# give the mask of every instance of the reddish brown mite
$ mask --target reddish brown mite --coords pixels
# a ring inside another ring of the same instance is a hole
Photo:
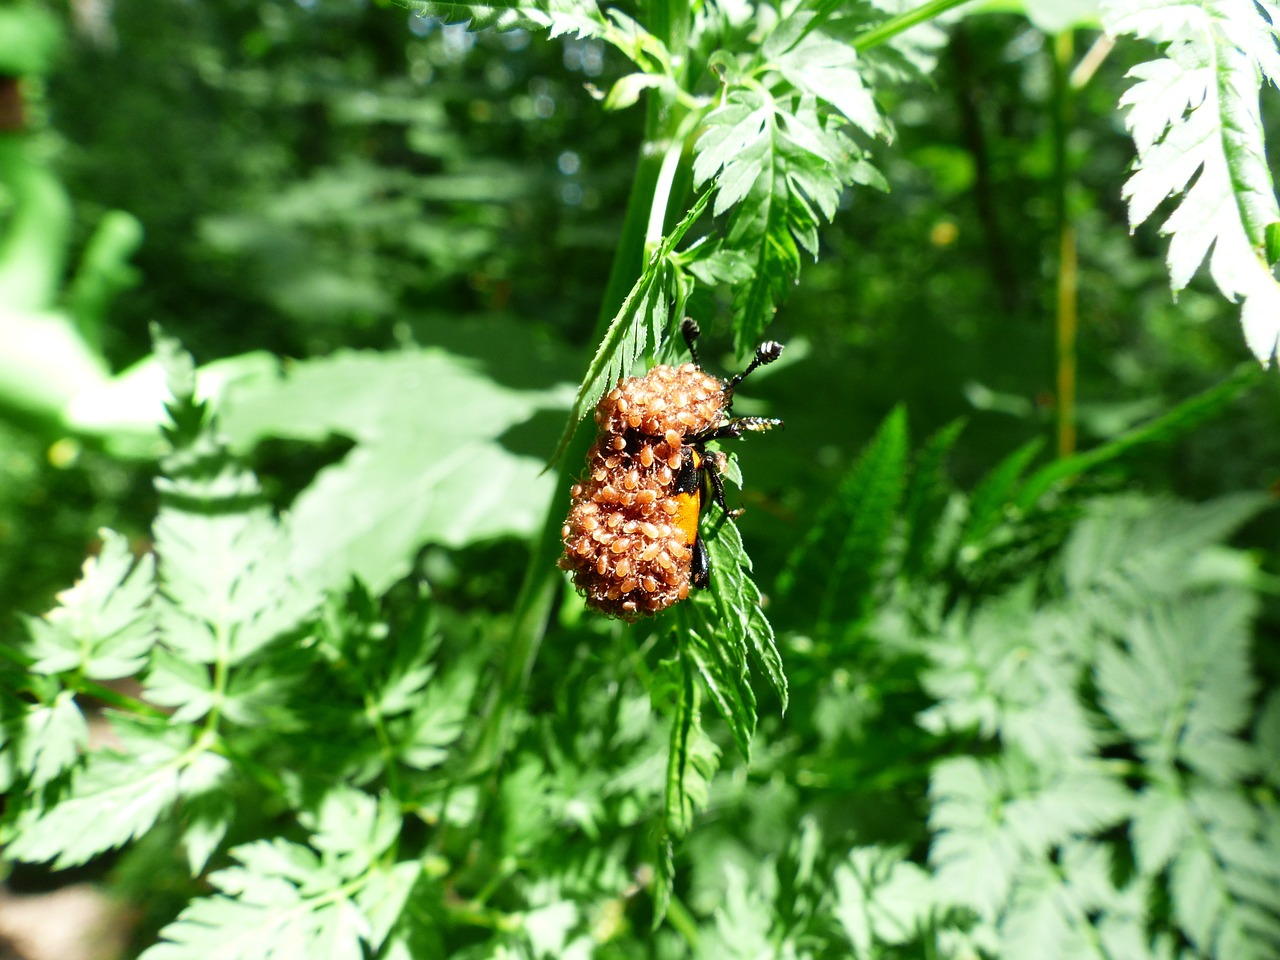
[[[594,416],[600,432],[588,454],[583,478],[572,489],[572,504],[561,534],[565,549],[559,565],[570,573],[588,606],[607,615],[627,619],[654,614],[687,597],[691,587],[707,587],[710,573],[705,545],[699,534],[699,520],[706,496],[712,498],[728,513],[721,476],[723,454],[706,452],[706,443],[782,425],[779,419],[729,416],[734,390],[752,371],[779,358],[783,346],[770,340],[758,346],[753,360],[742,373],[724,382],[702,371],[695,345],[700,329],[687,317],[681,328],[694,362],[678,366],[658,365],[642,376],[625,379],[599,400]]]

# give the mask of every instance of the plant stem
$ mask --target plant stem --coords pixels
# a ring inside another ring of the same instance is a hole
[[[1078,299],[1078,269],[1076,236],[1069,209],[1069,189],[1070,175],[1067,145],[1071,119],[1071,90],[1069,75],[1074,46],[1072,30],[1067,29],[1053,36],[1053,99],[1052,122],[1054,161],[1055,215],[1058,239],[1055,315],[1056,417],[1057,454],[1061,459],[1075,453],[1077,443],[1076,414]]]
[[[144,700],[121,693],[103,684],[87,679],[82,676],[64,676],[66,685],[78,694],[94,698],[111,707],[134,715],[156,719],[168,719],[169,713]]]
[[[919,24],[935,18],[948,10],[966,3],[971,0],[931,0],[915,9],[896,16],[855,37],[852,42],[854,49],[860,52],[882,44],[897,35]]]

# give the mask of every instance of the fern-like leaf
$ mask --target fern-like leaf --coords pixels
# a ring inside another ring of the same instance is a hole
[[[50,808],[31,808],[17,821],[14,838],[7,846],[7,855],[15,859],[35,862],[51,860],[56,869],[86,862],[95,855],[128,842],[149,830],[160,816],[169,810],[183,791],[181,775],[196,757],[190,729],[118,718],[112,726],[121,743],[121,750],[100,750],[92,754],[84,768],[77,772],[66,795]]]
[[[1170,236],[1168,263],[1174,292],[1184,288],[1207,255],[1213,281],[1227,298],[1243,300],[1242,323],[1248,346],[1263,363],[1269,363],[1280,335],[1280,287],[1267,260],[1266,231],[1280,216],[1265,153],[1265,141],[1258,100],[1263,77],[1280,82],[1280,54],[1276,46],[1280,8],[1267,0],[1110,0],[1103,4],[1103,23],[1112,35],[1131,35],[1168,45],[1165,57],[1139,65],[1130,74],[1137,81],[1121,100],[1138,153],[1137,169],[1123,190],[1134,227],[1146,220],[1166,197],[1183,195],[1161,230]]]
[[[810,615],[820,624],[829,626],[857,622],[866,611],[888,543],[905,483],[908,441],[906,413],[897,407],[884,421],[853,469],[849,472],[805,538],[792,553],[779,580],[779,590],[791,603],[815,603]]]
[[[861,960],[882,956],[882,946],[899,946],[914,940],[933,910],[933,891],[930,875],[917,865],[904,859],[900,852],[877,847],[864,847],[851,850],[847,861],[838,867],[834,876],[836,900],[833,910],[853,948],[853,956]]]
[[[566,449],[579,422],[603,393],[629,372],[644,353],[650,341],[657,348],[674,331],[683,312],[684,294],[674,251],[694,223],[701,217],[710,200],[710,193],[704,193],[653,253],[649,262],[610,324],[575,395],[564,431],[551,460],[555,463]]]
[[[910,480],[903,501],[902,513],[907,532],[901,564],[902,573],[909,578],[922,574],[928,567],[931,551],[936,542],[939,524],[952,487],[944,471],[945,462],[965,425],[964,420],[956,420],[929,438],[914,459]]]
[[[154,590],[154,559],[150,554],[135,562],[124,536],[105,529],[101,531],[102,549],[98,556],[86,560],[80,582],[58,595],[58,606],[46,616],[27,620],[31,639],[25,651],[35,660],[30,669],[38,674],[77,670],[94,679],[118,679],[138,673],[155,641],[155,627],[150,605]]]

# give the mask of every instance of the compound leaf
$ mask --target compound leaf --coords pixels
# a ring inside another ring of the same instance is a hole
[[[155,641],[155,624],[149,607],[154,591],[154,557],[148,554],[135,562],[125,537],[105,528],[99,532],[103,543],[99,554],[85,561],[81,578],[73,587],[58,594],[58,606],[42,617],[27,620],[31,638],[26,651],[35,660],[30,669],[38,674],[77,670],[94,679],[115,679],[132,676],[140,670]]]
[[[1210,275],[1225,297],[1243,300],[1242,323],[1248,346],[1264,364],[1271,360],[1280,332],[1280,289],[1266,256],[1266,231],[1280,216],[1265,152],[1265,141],[1258,100],[1263,77],[1280,81],[1280,57],[1276,45],[1277,9],[1272,3],[1223,0],[1111,0],[1103,5],[1103,23],[1112,35],[1129,34],[1168,45],[1165,57],[1136,66],[1129,74],[1137,81],[1121,100],[1139,157],[1134,172],[1123,191],[1134,227],[1146,220],[1166,197],[1182,195],[1178,205],[1161,228],[1170,238],[1168,262],[1173,290],[1182,290],[1208,255]]]

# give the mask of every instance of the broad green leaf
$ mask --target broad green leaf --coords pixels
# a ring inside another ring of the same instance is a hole
[[[407,573],[415,551],[428,541],[456,547],[495,537],[528,534],[540,523],[552,480],[542,476],[543,456],[515,451],[512,438],[531,431],[531,421],[542,412],[562,409],[566,398],[561,388],[515,389],[486,375],[479,364],[439,349],[424,348],[388,354],[348,352],[295,365],[281,378],[242,382],[227,398],[222,421],[232,444],[241,450],[269,437],[319,441],[334,434],[348,437],[357,444],[340,462],[325,468],[292,504],[288,519],[289,543],[284,569],[291,578],[313,590],[341,590],[355,576],[376,594]],[[532,347],[515,330],[485,346],[495,358],[511,359],[512,352]],[[545,452],[544,437],[538,435],[533,448]]]
[[[1184,288],[1207,255],[1211,277],[1225,297],[1243,302],[1241,319],[1247,344],[1261,362],[1269,363],[1280,335],[1280,288],[1266,257],[1266,228],[1280,217],[1266,155],[1259,100],[1262,79],[1280,80],[1280,53],[1276,46],[1277,11],[1273,4],[1222,0],[1105,0],[1102,9],[1103,24],[1111,35],[1131,35],[1168,45],[1166,56],[1137,66],[1129,73],[1137,82],[1120,100],[1139,155],[1135,172],[1123,189],[1133,227],[1145,221],[1167,197],[1182,195],[1179,204],[1160,229],[1170,237],[1168,263],[1173,291]]]
[[[155,558],[149,554],[136,561],[124,536],[105,529],[101,531],[102,551],[85,562],[80,582],[58,595],[58,606],[43,617],[28,619],[31,640],[26,650],[35,661],[30,669],[41,674],[77,670],[94,679],[117,679],[131,676],[140,670],[156,640],[155,625],[150,605],[154,590]]]

